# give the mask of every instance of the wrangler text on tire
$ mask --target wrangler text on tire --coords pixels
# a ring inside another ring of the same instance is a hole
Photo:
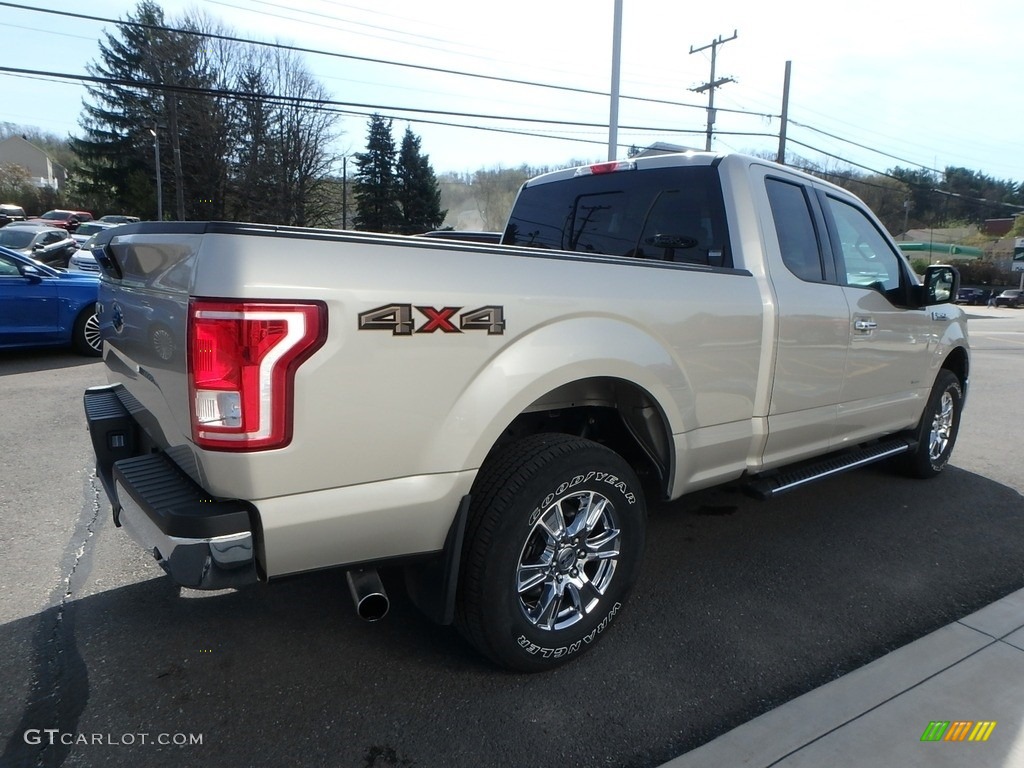
[[[639,482],[631,467],[616,453],[592,441],[562,434],[541,434],[521,440],[495,452],[482,466],[474,487],[462,559],[456,619],[461,632],[481,652],[499,665],[522,671],[542,671],[575,658],[597,642],[619,612],[640,568],[644,545],[645,505]]]

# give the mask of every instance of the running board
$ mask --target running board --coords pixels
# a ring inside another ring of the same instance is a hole
[[[908,438],[896,438],[833,456],[824,460],[754,477],[743,489],[756,498],[765,500],[814,482],[913,450],[917,447],[917,442]]]

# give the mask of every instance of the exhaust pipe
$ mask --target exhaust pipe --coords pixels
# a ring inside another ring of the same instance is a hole
[[[385,617],[389,609],[390,602],[378,573],[376,569],[355,569],[346,572],[346,579],[359,617],[370,622],[377,621]]]

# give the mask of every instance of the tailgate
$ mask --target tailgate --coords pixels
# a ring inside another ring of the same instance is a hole
[[[99,292],[98,313],[109,382],[122,384],[146,415],[143,426],[157,447],[164,449],[189,442],[190,430],[187,379],[186,341],[189,292],[202,235],[198,225],[150,225],[117,228],[125,233],[102,238],[94,252],[103,272]],[[160,231],[145,231],[158,226]]]

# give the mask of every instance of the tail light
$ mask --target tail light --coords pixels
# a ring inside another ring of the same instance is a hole
[[[612,161],[588,165],[577,168],[574,175],[577,177],[588,175],[602,175],[622,171],[637,170],[636,162],[628,161]]]
[[[194,299],[190,303],[188,323],[188,369],[192,438],[199,447],[217,450],[240,451],[262,450],[285,447],[291,439],[294,404],[294,376],[297,368],[324,344],[326,336],[326,306],[321,302],[283,303]]]

